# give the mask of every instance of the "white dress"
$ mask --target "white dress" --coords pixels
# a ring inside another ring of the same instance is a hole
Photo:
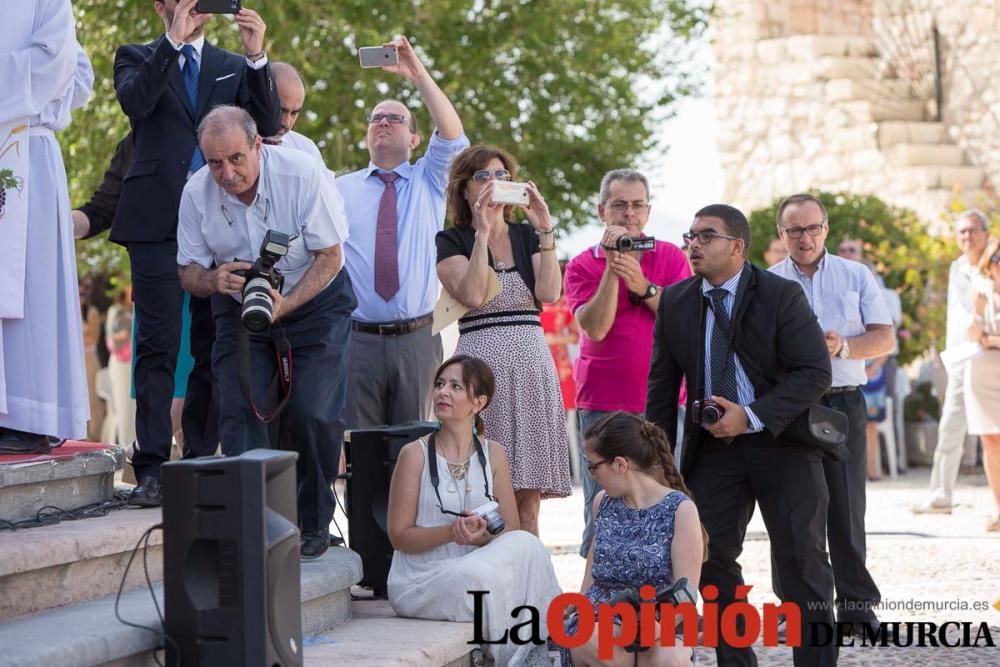
[[[528,532],[517,530],[503,533],[482,548],[451,542],[420,554],[395,552],[387,584],[389,601],[396,613],[405,617],[468,622],[473,621],[473,598],[467,591],[488,590],[489,594],[483,597],[485,637],[495,641],[512,626],[528,620],[526,613],[513,620],[510,613],[518,606],[527,605],[537,608],[540,616],[540,637],[548,638],[545,616],[549,604],[561,591],[547,550],[538,538]],[[458,481],[451,475],[445,458],[438,455],[439,492],[445,509],[457,512],[474,509],[486,501],[482,466],[474,452],[464,479]],[[548,665],[547,646],[506,644],[483,645],[483,651],[500,665]],[[428,471],[426,443],[422,440],[424,459],[416,521],[416,526],[433,527],[451,523],[455,518],[440,511]],[[492,473],[487,445],[487,473],[490,477],[492,494]]]
[[[0,311],[23,313],[23,317],[0,318],[0,427],[74,439],[85,435],[89,413],[73,234],[67,180],[60,147],[54,133],[70,124],[70,111],[88,100],[93,82],[93,69],[76,39],[71,0],[20,0],[3,3],[4,15],[0,25],[0,79],[5,83],[0,102],[0,123],[29,119],[29,172],[26,180],[28,218],[23,303],[0,303]],[[16,295],[4,301],[18,301]]]
[[[1000,350],[988,349],[968,364],[964,379],[965,385],[964,392],[968,432],[972,435],[991,435],[1000,434]],[[985,333],[989,335],[1000,335],[1000,297],[990,284],[989,291],[985,294],[987,299],[982,326]]]

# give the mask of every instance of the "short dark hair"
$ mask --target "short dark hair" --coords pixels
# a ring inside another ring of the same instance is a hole
[[[744,256],[749,249],[751,242],[751,233],[749,224],[744,214],[734,207],[723,204],[714,204],[703,207],[695,214],[695,218],[706,217],[714,217],[722,220],[729,234],[744,241]]]
[[[776,224],[780,229],[783,214],[788,206],[811,202],[815,203],[819,208],[823,216],[824,221],[828,220],[828,213],[822,201],[817,197],[808,193],[799,193],[784,198],[779,204],[776,215]]]
[[[498,159],[510,173],[512,180],[516,180],[518,172],[518,164],[515,158],[503,149],[497,147],[478,144],[465,149],[454,158],[451,164],[446,194],[448,216],[456,227],[470,226],[472,222],[472,211],[465,197],[465,189],[476,171],[485,169],[487,164],[494,158]],[[512,207],[505,207],[505,217],[509,222],[512,218]]]

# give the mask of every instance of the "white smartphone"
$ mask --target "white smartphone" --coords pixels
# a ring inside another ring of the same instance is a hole
[[[359,53],[360,64],[362,68],[373,68],[398,64],[398,51],[396,47],[360,47]]]
[[[506,181],[493,181],[492,200],[493,203],[499,203],[509,205],[519,205],[528,206],[530,201],[528,187],[527,183]]]

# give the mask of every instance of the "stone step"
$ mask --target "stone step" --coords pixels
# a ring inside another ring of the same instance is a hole
[[[879,61],[876,57],[870,57],[829,56],[818,59],[815,64],[815,73],[819,78],[827,80],[845,79],[861,81],[871,81],[876,79]]]
[[[895,145],[908,143],[919,144],[938,144],[950,142],[945,125],[939,122],[882,121],[878,125],[877,133],[879,148],[887,149]]]
[[[944,188],[950,191],[957,186],[964,188],[980,188],[983,184],[986,175],[981,168],[973,166],[917,166],[915,167],[908,167],[897,170],[902,181],[908,189],[920,190]]]
[[[116,591],[130,554],[142,534],[151,526],[160,522],[162,513],[157,509],[123,509],[104,516],[15,531],[0,531],[0,621],[65,605],[101,597]],[[149,540],[148,562],[151,578],[156,582],[162,580],[162,532],[154,531]],[[134,563],[126,583],[126,590],[134,588],[144,581],[141,563]]]
[[[117,667],[153,664],[153,652],[161,643],[159,634],[125,625],[116,619],[114,611],[115,595],[58,608],[0,623],[0,667],[88,667],[113,664]],[[304,637],[324,633],[347,622],[351,616],[350,589],[361,578],[361,561],[357,554],[345,548],[331,548],[324,556],[301,564],[302,627]],[[149,590],[145,586],[123,594],[119,606],[121,617],[132,623],[162,630]],[[153,590],[163,611],[162,584],[153,584]],[[379,640],[385,644],[388,635],[383,634]]]
[[[884,105],[895,103],[905,106],[920,103],[911,96],[910,86],[907,82],[897,79],[865,79],[839,78],[827,81],[825,85],[825,96],[827,101],[832,102],[863,100],[877,100]]]
[[[924,106],[918,102],[904,101],[895,101],[888,99],[869,100],[864,98],[856,100],[842,101],[836,105],[847,115],[848,124],[887,121],[924,121]]]
[[[872,41],[862,37],[825,35],[795,35],[791,36],[756,41],[756,57],[765,63],[782,63],[790,61],[802,61],[810,63],[825,57],[853,57],[862,58],[875,56],[877,52]]]
[[[925,166],[958,167],[966,164],[964,151],[958,146],[951,144],[923,144],[908,143],[891,146],[886,152],[891,162],[900,167],[915,166]]]
[[[115,472],[123,467],[125,458],[124,447],[85,442],[69,441],[62,446],[52,450],[52,454],[29,457],[0,456],[0,521],[16,522],[35,517],[44,506],[53,506],[65,510],[72,510],[111,499],[113,495],[113,480]]]
[[[466,667],[471,664],[470,653],[475,646],[469,644],[473,636],[473,624],[466,623],[412,619],[397,617],[386,600],[357,600],[352,603],[352,619],[331,631],[306,638],[304,653],[306,664],[311,666],[376,665],[387,667]]]

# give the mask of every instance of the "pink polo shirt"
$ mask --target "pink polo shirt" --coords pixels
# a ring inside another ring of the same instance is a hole
[[[593,341],[584,334],[580,338],[580,354],[574,365],[574,376],[577,387],[577,406],[583,409],[607,411],[621,410],[636,413],[645,412],[647,380],[650,363],[655,315],[645,304],[632,305],[624,282],[620,280],[616,319],[603,341]],[[566,302],[574,314],[595,295],[606,265],[604,249],[594,245],[577,256],[567,265],[564,280]],[[687,259],[679,248],[667,242],[657,241],[655,250],[644,252],[640,263],[643,274],[650,282],[665,288],[692,275]]]

